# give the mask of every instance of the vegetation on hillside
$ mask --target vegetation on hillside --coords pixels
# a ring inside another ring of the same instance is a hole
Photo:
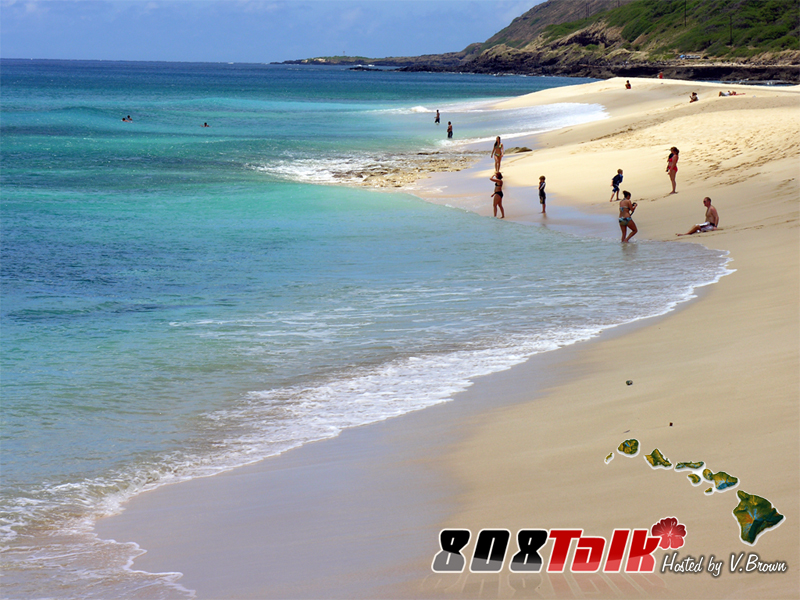
[[[600,12],[606,11],[612,8],[617,8],[635,0],[549,0],[535,6],[522,15],[516,18],[506,27],[488,39],[481,46],[481,51],[486,51],[496,46],[503,45],[512,48],[521,48],[532,42],[549,26],[557,26],[564,23],[573,23],[580,19],[584,22],[588,23],[593,21],[592,16]],[[575,31],[569,27],[568,32]]]
[[[759,53],[798,50],[800,35],[800,2],[796,0],[637,0],[628,4],[602,12],[592,17],[546,27],[543,32],[544,39],[552,40],[580,31],[592,23],[599,21],[610,27],[618,28],[626,49],[646,50],[653,59],[677,54],[698,53],[714,57],[744,57]]]

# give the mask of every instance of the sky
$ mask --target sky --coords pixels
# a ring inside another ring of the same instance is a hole
[[[0,57],[101,60],[135,60],[266,63],[320,56],[342,55],[371,57],[408,56],[459,51],[471,43],[484,41],[542,0],[14,0],[0,0]]]

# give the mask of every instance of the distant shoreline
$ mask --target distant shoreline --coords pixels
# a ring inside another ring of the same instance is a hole
[[[800,65],[782,63],[767,65],[756,65],[705,60],[683,60],[648,62],[563,64],[541,65],[523,58],[509,59],[500,58],[480,65],[450,64],[439,64],[435,61],[426,61],[412,58],[386,59],[372,59],[360,57],[337,57],[332,59],[306,59],[286,61],[271,64],[330,66],[348,66],[367,71],[376,67],[393,68],[403,72],[443,72],[497,75],[510,75],[584,77],[603,79],[618,77],[657,77],[659,73],[670,79],[701,81],[719,81],[743,83],[749,82],[783,84],[800,83]]]

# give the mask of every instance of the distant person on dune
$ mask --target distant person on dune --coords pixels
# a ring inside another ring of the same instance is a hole
[[[719,222],[719,217],[716,208],[712,206],[710,197],[703,198],[703,203],[706,208],[705,218],[706,220],[704,223],[698,224],[693,227],[685,234],[675,234],[679,236],[688,235],[692,235],[696,233],[712,231],[717,229]]]

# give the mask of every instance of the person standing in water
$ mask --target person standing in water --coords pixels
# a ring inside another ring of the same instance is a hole
[[[546,185],[545,180],[545,176],[540,176],[539,181],[538,191],[540,203],[542,207],[541,214],[546,214],[546,198],[545,187]]]
[[[493,147],[491,155],[494,159],[495,165],[495,172],[500,172],[501,162],[504,152],[503,144],[502,144],[500,136],[497,136],[495,143]]]
[[[628,242],[638,231],[636,225],[632,219],[632,215],[636,208],[637,203],[631,201],[631,193],[627,191],[623,191],[623,200],[620,201],[619,208],[620,214],[619,219],[619,224],[622,234],[621,242]],[[626,229],[630,229],[630,233],[626,235]]]
[[[434,122],[436,125],[440,124],[440,114],[438,109],[437,108]]]
[[[676,176],[678,169],[677,165],[679,157],[679,150],[673,146],[670,150],[666,171],[669,175],[672,187],[671,195],[676,193]]]
[[[501,214],[500,218],[504,218],[504,210],[502,205],[503,191],[502,192],[503,184],[503,178],[501,172],[496,172],[494,177],[489,178],[495,183],[495,188],[492,195],[493,199],[493,216],[497,218],[497,211],[499,207]]]
[[[449,120],[448,122],[447,133],[447,137],[450,138],[454,137],[453,136],[453,129],[452,124]]]

